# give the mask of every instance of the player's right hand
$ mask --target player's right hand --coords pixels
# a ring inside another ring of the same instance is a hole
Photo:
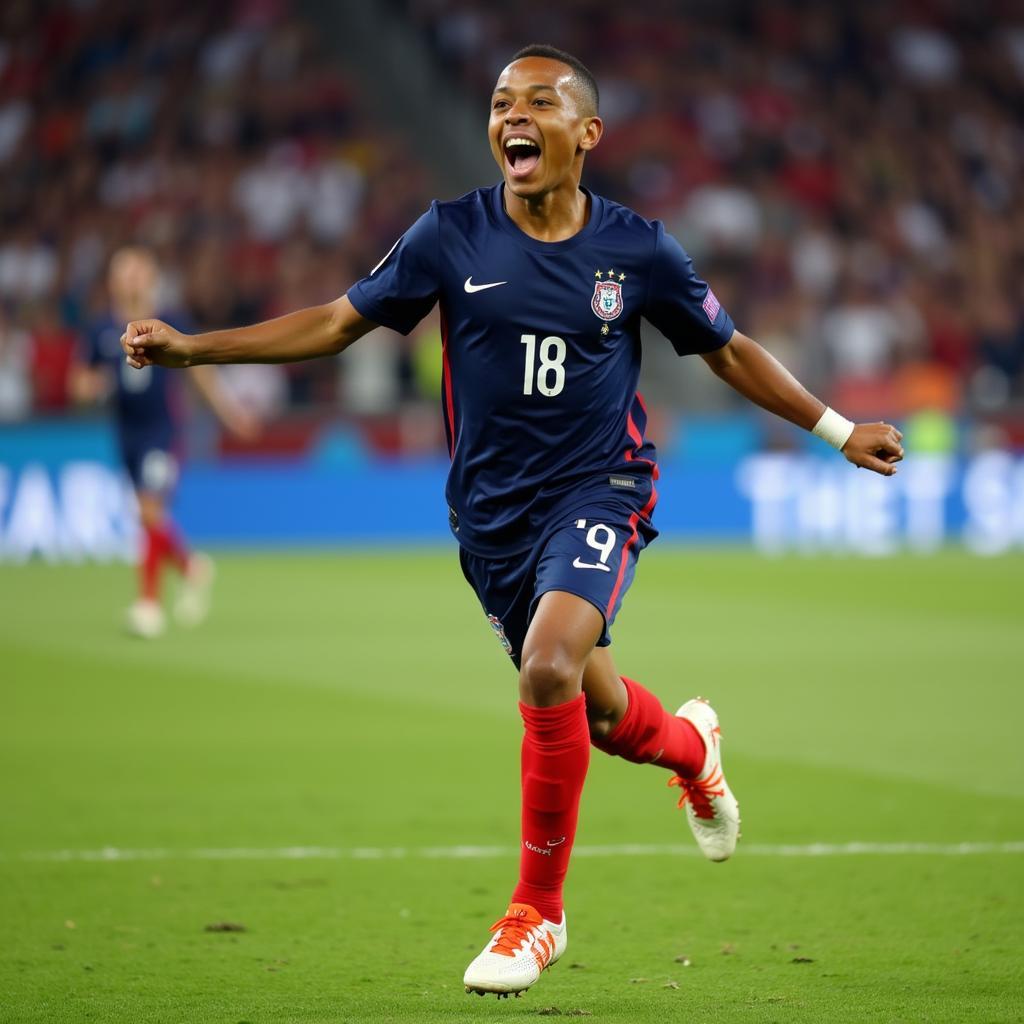
[[[190,336],[183,334],[157,318],[130,321],[120,339],[129,365],[135,368],[156,365],[173,368],[188,367],[191,363]]]

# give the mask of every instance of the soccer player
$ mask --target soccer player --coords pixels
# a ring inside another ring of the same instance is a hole
[[[158,365],[135,371],[125,365],[120,340],[124,322],[157,313],[159,269],[151,251],[136,246],[122,248],[112,256],[108,270],[109,312],[87,330],[84,359],[72,375],[72,389],[79,402],[95,402],[111,392],[122,460],[135,489],[142,532],[137,599],[128,609],[126,623],[132,634],[151,639],[165,631],[165,616],[160,598],[160,579],[162,567],[169,562],[183,577],[175,608],[176,617],[182,625],[197,625],[207,614],[213,577],[213,562],[204,554],[190,553],[171,519],[167,503],[178,478],[180,398],[176,376]],[[223,425],[242,438],[254,436],[256,422],[221,389],[214,367],[196,367],[190,371],[190,378]]]
[[[442,404],[451,464],[446,496],[463,569],[494,631],[519,673],[520,709],[525,728],[521,756],[522,803],[520,873],[507,910],[492,928],[493,937],[464,973],[467,990],[505,995],[526,989],[565,952],[567,935],[562,896],[592,744],[607,754],[668,769],[700,849],[714,862],[731,856],[739,835],[739,809],[722,773],[718,718],[707,701],[689,699],[673,716],[640,683],[620,675],[609,651],[609,631],[644,547],[657,535],[652,523],[658,473],[654,446],[644,436],[646,413],[637,389],[642,316],[655,325],[681,355],[698,352],[716,374],[755,403],[826,439],[856,465],[890,476],[902,454],[900,432],[884,423],[854,425],[823,405],[758,345],[738,331],[677,241],[661,225],[579,187],[584,157],[601,139],[597,86],[578,59],[544,45],[521,50],[499,76],[491,101],[489,140],[503,180],[452,202],[434,203],[364,279],[335,301],[255,326],[188,337],[153,319],[129,323],[123,339],[127,360],[134,367],[303,359],[341,351],[379,324],[407,333],[439,302],[443,337]]]

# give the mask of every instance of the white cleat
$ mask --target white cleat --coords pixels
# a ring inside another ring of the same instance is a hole
[[[210,557],[202,553],[195,553],[190,555],[173,611],[177,622],[184,627],[196,627],[207,618],[210,608],[215,571],[214,563]]]
[[[127,609],[126,618],[126,627],[131,634],[144,639],[153,639],[159,636],[164,632],[166,623],[162,607],[155,601],[142,599],[137,601]]]
[[[563,954],[567,945],[567,932],[564,912],[560,924],[544,919],[538,911],[526,904],[513,903],[508,908],[505,915],[491,927],[494,936],[481,953],[471,962],[464,975],[465,991],[479,994],[494,993],[501,997],[520,993],[535,984],[543,971],[554,964]]]
[[[700,697],[686,702],[675,715],[685,719],[695,727],[705,744],[706,756],[700,775],[693,779],[685,779],[677,775],[670,779],[668,785],[680,787],[683,791],[679,801],[680,808],[685,805],[688,823],[700,849],[708,859],[718,862],[726,860],[734,853],[740,834],[739,806],[726,781],[722,770],[718,716],[708,702]]]

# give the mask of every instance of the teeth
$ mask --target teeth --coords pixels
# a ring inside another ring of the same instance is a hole
[[[506,140],[505,148],[508,149],[514,146],[527,146],[533,148],[539,148],[536,143],[531,140],[523,138],[513,138]]]

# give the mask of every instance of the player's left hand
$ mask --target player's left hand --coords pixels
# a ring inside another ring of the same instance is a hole
[[[848,461],[861,468],[867,469],[885,476],[893,476],[897,471],[895,463],[901,461],[905,453],[901,443],[903,435],[895,426],[882,422],[868,424],[857,424],[842,450]]]

